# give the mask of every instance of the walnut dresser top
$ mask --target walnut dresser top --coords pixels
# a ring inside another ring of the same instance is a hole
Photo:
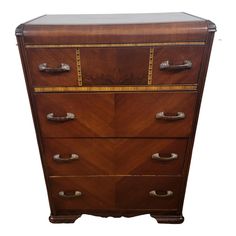
[[[98,216],[134,216],[148,213],[160,223],[182,223],[184,219],[182,211],[187,180],[204,85],[216,26],[211,21],[185,13],[151,13],[149,14],[47,15],[39,17],[20,25],[16,29],[16,35],[32,112],[48,194],[50,209],[50,223],[72,223],[83,214],[90,214]]]

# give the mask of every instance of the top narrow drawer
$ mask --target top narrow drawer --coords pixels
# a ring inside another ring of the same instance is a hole
[[[175,84],[188,84],[197,83],[202,57],[204,45],[191,45],[186,46],[175,45],[154,47],[146,46],[120,46],[102,47],[102,44],[95,47],[49,48],[27,48],[27,52],[30,72],[33,86],[53,86],[85,86],[140,85]]]

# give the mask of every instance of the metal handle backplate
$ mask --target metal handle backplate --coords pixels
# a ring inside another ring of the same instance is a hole
[[[170,64],[169,60],[165,61],[160,64],[160,70],[180,70],[191,69],[192,67],[192,62],[189,60],[184,60],[183,64]]]
[[[74,191],[74,193],[70,194],[65,193],[64,191],[61,191],[57,194],[61,197],[66,198],[76,198],[81,196],[83,194],[79,191]]]
[[[169,190],[166,191],[166,193],[159,193],[155,190],[153,190],[149,192],[149,196],[154,197],[160,198],[164,198],[169,197],[173,195],[173,191]]]
[[[53,160],[61,162],[67,162],[79,159],[79,156],[76,154],[72,154],[67,158],[61,158],[61,155],[60,154],[56,154],[53,156]]]
[[[68,64],[62,63],[61,62],[60,67],[52,68],[53,67],[49,67],[48,68],[47,63],[43,63],[38,66],[40,72],[52,73],[56,73],[69,72],[70,70],[70,66]]]
[[[156,119],[171,120],[177,120],[184,119],[185,117],[185,113],[181,112],[178,112],[174,115],[169,115],[164,112],[160,112],[156,114]]]
[[[152,159],[157,160],[163,161],[167,161],[174,160],[178,158],[178,154],[174,153],[170,153],[170,156],[165,157],[167,156],[161,156],[160,153],[156,153],[152,155]]]
[[[72,113],[66,113],[66,116],[60,116],[62,117],[58,116],[54,116],[54,113],[50,113],[48,114],[47,115],[47,119],[50,121],[64,122],[65,121],[73,120],[75,119],[75,115]]]

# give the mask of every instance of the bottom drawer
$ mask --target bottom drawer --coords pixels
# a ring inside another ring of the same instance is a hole
[[[180,191],[181,177],[167,177],[145,176],[102,176],[96,177],[93,176],[89,177],[50,177],[50,192],[52,199],[52,207],[56,212],[82,212],[88,210],[136,209],[141,209],[146,210],[151,209],[162,210],[174,210],[178,209]]]

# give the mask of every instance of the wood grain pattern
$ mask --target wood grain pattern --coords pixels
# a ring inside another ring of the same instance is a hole
[[[23,32],[26,44],[83,44],[94,43],[92,44],[101,43],[133,43],[156,42],[158,38],[158,42],[198,41],[205,42],[208,31],[207,30],[208,25],[206,21],[197,21],[195,22],[178,22],[150,24],[135,24],[97,25],[69,25],[65,27],[52,25],[25,25]]]
[[[202,59],[203,49],[204,51],[204,46],[174,46],[176,47],[171,46],[167,47],[163,47],[155,48],[154,58],[153,75],[153,84],[178,84],[178,83],[182,84],[186,83],[188,84],[193,83],[197,83]],[[186,60],[192,61],[192,69],[180,70],[174,71],[160,70],[160,64],[168,60],[172,64],[176,65],[181,64]]]
[[[115,197],[114,190],[115,186],[114,183],[115,177],[83,177],[60,177],[58,178],[50,178],[51,190],[52,195],[53,199],[53,207],[55,210],[55,212],[63,212],[69,211],[70,213],[88,209],[105,209],[114,208],[114,201]],[[77,198],[64,198],[60,197],[58,193],[61,191],[69,192],[73,192],[76,190],[80,191],[83,194]]]
[[[116,184],[116,203],[118,206],[118,208],[125,209],[149,209],[170,210],[175,210],[178,208],[179,196],[179,191],[181,178],[175,177],[151,177],[147,176],[143,177],[137,177],[125,177],[120,179]],[[150,197],[149,192],[153,190],[161,193],[165,192],[169,190],[173,191],[173,196],[167,197]]]
[[[194,110],[197,94],[193,93],[153,93],[107,94],[35,94],[37,109],[41,130],[43,137],[187,137],[191,135],[192,123],[194,115]],[[175,113],[180,111],[186,113],[186,119],[175,121],[157,120],[155,116],[157,112],[163,112]],[[68,112],[74,113],[77,119],[66,122],[53,122],[46,119],[47,113],[54,113],[58,116],[64,116]]]
[[[78,77],[76,59],[76,49],[59,49],[61,50],[55,49],[28,49],[27,52],[31,77],[32,82],[33,86],[76,86],[78,85]],[[47,63],[48,66],[55,68],[59,67],[61,63],[67,63],[70,67],[70,71],[62,73],[50,73],[40,72],[38,66],[43,63]]]
[[[186,148],[187,144],[187,140],[183,139],[103,139],[54,139],[47,139],[49,138],[43,140],[45,152],[44,157],[48,172],[50,176],[70,176],[93,175],[181,175],[183,166]],[[152,159],[152,155],[156,153],[160,153],[160,156],[168,157],[171,153],[175,153],[179,156],[176,160],[164,161]],[[73,153],[78,155],[79,159],[66,162],[54,161],[53,156],[58,153],[63,158],[68,158]]]
[[[185,84],[197,83],[201,60],[203,50],[204,46],[179,46],[177,47],[169,46],[163,47],[155,47],[155,53],[154,48],[144,47],[90,48],[61,49],[57,48],[46,49],[40,48],[27,49],[33,82],[33,86],[72,86],[74,85],[83,86],[137,85],[168,84]],[[182,64],[185,60],[189,60],[193,63],[192,69],[176,71],[164,71],[160,70],[160,64],[167,60],[174,64]],[[43,63],[47,63],[47,65],[53,68],[57,67],[62,63],[68,64],[71,68],[69,72],[63,73],[50,73],[40,72],[38,66]]]
[[[124,177],[113,176],[105,177],[100,177],[51,177],[50,180],[55,212],[60,213],[67,212],[74,213],[83,212],[83,210],[100,209],[146,209],[171,210],[176,210],[179,200],[178,195],[180,182],[181,178],[173,177],[162,177],[148,176],[144,177],[140,176]],[[172,197],[166,198],[156,198],[149,196],[149,190],[156,189],[163,191],[167,189],[172,189],[174,193]],[[77,190],[82,192],[81,196],[77,198],[61,198],[58,193],[62,190],[69,193]]]
[[[149,48],[137,47],[130,48],[129,47],[119,48],[81,48],[81,63],[83,78],[83,85],[87,86],[106,85],[147,85],[148,70],[149,52]]]

